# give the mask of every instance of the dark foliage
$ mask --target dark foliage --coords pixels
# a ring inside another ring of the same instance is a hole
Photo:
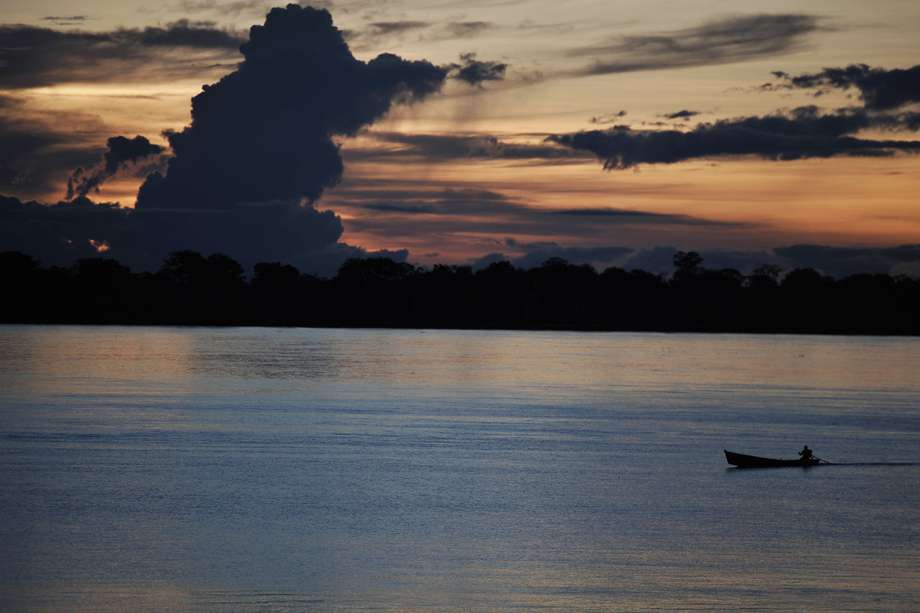
[[[706,269],[699,254],[680,252],[674,256],[675,272],[670,279],[639,270],[629,271],[613,267],[600,272],[553,257],[537,268],[522,270],[503,260],[475,272],[471,267],[438,265],[429,270],[384,258],[351,259],[344,264],[335,278],[323,279],[303,274],[292,266],[277,262],[257,264],[249,282],[237,261],[220,254],[207,256],[191,251],[173,252],[157,273],[134,273],[113,259],[84,258],[71,268],[44,268],[28,255],[16,252],[0,253],[0,273],[8,290],[0,305],[0,321],[10,323],[80,323],[536,329],[613,330],[863,334],[920,334],[920,280],[879,274],[857,274],[837,280],[812,269],[796,269],[782,277],[777,267],[763,266],[747,277],[733,269]]]

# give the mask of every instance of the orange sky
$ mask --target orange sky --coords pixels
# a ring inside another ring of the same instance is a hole
[[[349,32],[352,49],[362,59],[390,50],[406,57],[448,63],[465,51],[510,64],[505,81],[472,87],[453,82],[440,94],[418,105],[399,107],[361,137],[340,139],[346,164],[343,185],[327,191],[316,207],[335,210],[344,220],[344,241],[370,249],[409,248],[415,261],[467,260],[493,250],[507,238],[575,245],[678,245],[685,248],[758,249],[793,243],[882,246],[919,242],[920,158],[906,153],[884,158],[841,157],[776,163],[750,157],[701,159],[672,164],[640,164],[636,170],[606,171],[588,154],[557,162],[495,159],[375,159],[366,153],[381,145],[374,133],[483,135],[506,142],[541,145],[547,135],[599,128],[590,118],[625,110],[621,123],[648,130],[667,113],[689,108],[701,113],[691,122],[666,126],[689,130],[694,122],[768,113],[809,103],[829,109],[859,102],[839,91],[815,99],[809,91],[756,91],[774,69],[797,73],[860,62],[888,68],[914,66],[920,56],[920,3],[893,1],[733,2],[710,1],[689,3],[518,0],[510,2],[377,2],[336,0],[330,8],[337,25]],[[179,78],[134,73],[6,91],[25,102],[31,119],[49,124],[62,114],[80,118],[80,142],[102,145],[109,134],[142,134],[163,145],[162,130],[179,129],[189,121],[189,98],[227,69],[213,68]],[[615,45],[644,34],[681,32],[728,16],[783,13],[811,15],[817,26],[782,49],[722,63],[567,78],[583,61],[574,50],[587,46]],[[238,32],[261,20],[264,3],[185,2],[152,7],[138,1],[42,1],[25,3],[2,0],[3,21],[69,30],[99,31],[167,24],[178,19],[209,21],[211,27]],[[502,223],[500,213],[403,215],[366,209],[353,197],[353,190],[369,181],[394,194],[386,201],[398,204],[407,186],[435,191],[485,191],[530,208],[611,208],[695,218],[700,224],[622,223],[567,225]],[[92,197],[132,207],[140,177],[118,176]],[[21,194],[53,202],[64,196],[66,174],[47,192]],[[75,23],[55,25],[46,16],[85,16]],[[383,34],[379,24],[425,24]],[[459,36],[448,24],[483,24]]]

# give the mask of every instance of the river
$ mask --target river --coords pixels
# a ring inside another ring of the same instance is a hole
[[[7,611],[503,611],[512,609],[562,611],[648,610],[677,611],[920,611],[920,338],[537,332],[0,326],[0,609]],[[791,458],[806,443],[825,459],[845,465],[765,470],[729,470],[721,450]]]

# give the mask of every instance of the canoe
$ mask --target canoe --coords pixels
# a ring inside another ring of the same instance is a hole
[[[792,460],[768,458],[746,455],[723,450],[729,464],[733,465],[740,468],[759,468],[782,467],[805,467],[814,466],[820,464],[821,460],[817,458],[812,458],[808,460],[798,459]]]

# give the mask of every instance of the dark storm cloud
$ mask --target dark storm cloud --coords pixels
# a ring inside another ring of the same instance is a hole
[[[162,152],[164,147],[150,143],[147,138],[138,135],[131,139],[120,136],[109,138],[107,142],[107,150],[104,155],[104,170],[112,175],[125,165]]]
[[[461,54],[459,64],[451,64],[447,67],[450,69],[452,78],[462,81],[470,85],[479,86],[488,81],[500,81],[504,79],[508,64],[494,61],[485,61],[476,59],[476,54],[470,52]]]
[[[17,250],[32,255],[47,265],[69,265],[79,258],[97,255],[96,245],[107,244],[106,257],[113,257],[137,270],[155,270],[171,251],[191,249],[206,253],[225,253],[248,266],[260,261],[282,261],[292,263],[305,272],[332,275],[346,258],[367,255],[362,249],[338,242],[342,232],[342,220],[331,211],[318,211],[311,206],[284,203],[262,206],[237,207],[230,210],[210,210],[128,209],[109,204],[96,204],[83,197],[70,202],[48,205],[0,196],[0,251]]]
[[[865,64],[854,64],[843,68],[826,68],[816,73],[793,75],[780,71],[774,72],[775,76],[783,81],[782,85],[772,87],[768,83],[766,90],[776,87],[827,90],[827,89],[858,90],[861,99],[867,109],[875,111],[891,110],[909,104],[920,102],[920,65],[905,69],[893,69],[873,68]]]
[[[384,115],[393,104],[416,102],[440,89],[447,71],[424,61],[409,62],[385,53],[366,63],[353,57],[327,12],[292,5],[271,11],[264,26],[254,26],[241,50],[245,58],[239,68],[192,99],[192,123],[182,131],[166,133],[173,153],[166,174],[151,173],[139,192],[137,210],[93,203],[82,195],[110,175],[161,154],[162,148],[142,138],[110,138],[108,153],[94,150],[95,167],[76,178],[74,201],[50,205],[4,199],[0,248],[22,250],[50,263],[65,263],[94,253],[99,245],[106,245],[106,254],[142,270],[156,267],[168,252],[181,249],[226,253],[245,264],[269,260],[292,262],[304,271],[330,274],[347,258],[367,255],[364,250],[340,242],[343,222],[332,211],[318,211],[302,201],[316,199],[324,188],[337,182],[343,167],[333,135],[350,135]],[[58,146],[57,134],[31,127],[6,139],[20,149],[33,140],[32,149]],[[162,32],[148,33],[144,47],[186,44],[181,32],[167,38]],[[385,254],[405,259],[405,250]]]
[[[47,112],[30,109],[27,99],[0,94],[0,192],[15,193],[29,197],[41,197],[59,187],[74,167],[92,165],[102,155],[98,143],[103,141],[109,129],[96,117],[85,113],[73,112]]]
[[[695,27],[660,33],[625,36],[609,42],[569,50],[568,56],[593,58],[593,64],[578,70],[576,74],[591,75],[726,64],[779,55],[801,49],[810,35],[821,29],[819,17],[807,14],[762,14],[722,18]]]
[[[691,131],[665,130],[632,130],[625,126],[603,131],[597,130],[551,136],[547,140],[579,150],[590,151],[602,160],[606,169],[625,169],[644,163],[673,163],[687,160],[720,156],[755,155],[767,160],[794,160],[808,158],[823,158],[842,155],[859,156],[885,156],[897,151],[920,152],[920,141],[856,139],[852,134],[868,128],[895,130],[909,127],[911,118],[885,116],[881,117],[871,116],[860,109],[841,109],[833,113],[822,114],[814,107],[801,107],[789,112],[756,117],[747,117],[700,124]]]
[[[107,141],[107,149],[103,155],[103,161],[95,167],[86,169],[79,167],[68,180],[67,200],[71,199],[76,196],[85,196],[93,191],[97,191],[105,181],[132,164],[163,152],[163,147],[150,143],[148,139],[139,135],[131,139],[122,136],[110,137]]]
[[[0,25],[0,88],[10,89],[27,88],[75,82],[103,82],[145,79],[152,75],[171,76],[187,76],[205,73],[216,60],[234,58],[241,39],[236,33],[182,20],[163,27],[149,27],[142,29],[126,29],[104,32],[66,31],[23,25]]]
[[[407,61],[391,54],[382,54],[367,63],[354,58],[328,12],[292,5],[270,11],[263,26],[252,26],[249,40],[240,49],[245,58],[239,68],[192,99],[192,123],[183,130],[166,134],[173,152],[166,174],[152,173],[138,191],[138,208],[229,208],[238,203],[298,199],[316,200],[326,188],[340,181],[343,165],[338,146],[332,140],[333,135],[353,135],[388,112],[393,104],[416,102],[441,89],[447,71],[424,61]]]

